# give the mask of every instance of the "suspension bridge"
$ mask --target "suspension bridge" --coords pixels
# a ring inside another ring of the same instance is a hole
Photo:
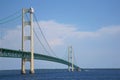
[[[22,74],[23,74],[27,73],[25,71],[25,62],[28,61],[30,62],[30,73],[32,73],[33,75],[34,71],[34,59],[41,60],[50,61],[59,63],[67,65],[69,69],[69,71],[71,67],[72,71],[76,70],[80,70],[79,66],[78,66],[73,63],[73,59],[72,57],[73,53],[71,48],[68,52],[72,54],[71,56],[69,55],[68,59],[69,57],[68,61],[60,58],[48,55],[46,55],[38,53],[34,53],[34,38],[33,40],[34,36],[33,38],[34,34],[35,34],[35,35],[38,39],[38,40],[41,44],[44,47],[42,48],[46,48],[44,46],[38,37],[38,36],[34,29],[33,28],[33,15],[34,11],[33,8],[29,8],[31,9],[22,9],[22,49],[20,50],[15,50],[3,48],[0,48],[0,57],[11,58],[20,58],[22,59],[21,63],[22,67],[21,68]],[[52,49],[46,39],[40,27],[39,23],[37,23],[41,32],[41,33],[43,36],[43,37],[47,44],[50,50],[54,53]],[[30,50],[29,52],[25,50],[25,41],[28,40],[30,41]],[[25,34],[25,29],[24,29],[26,25],[29,26],[30,29],[30,33],[29,34],[31,35],[27,36]],[[29,14],[29,19],[31,20],[27,21],[29,20],[25,20],[25,15],[28,14]],[[34,16],[37,22],[38,22],[36,17]],[[7,22],[8,22],[12,20],[7,20]],[[1,25],[2,24],[4,23],[4,21],[2,23],[0,22]],[[19,14],[18,18],[20,16]],[[16,16],[15,18],[17,18]]]

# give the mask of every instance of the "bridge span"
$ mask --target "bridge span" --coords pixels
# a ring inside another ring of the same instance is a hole
[[[20,59],[24,58],[29,60],[31,56],[30,52],[28,52],[17,50],[13,50],[4,48],[0,48],[0,57],[4,57],[9,58],[7,57],[12,58],[22,58]],[[34,59],[38,60],[42,60],[55,62],[67,65],[69,66],[73,64],[65,60],[51,56],[41,54],[35,53],[34,54]],[[80,70],[79,66],[78,66],[74,64],[75,71],[76,70]]]

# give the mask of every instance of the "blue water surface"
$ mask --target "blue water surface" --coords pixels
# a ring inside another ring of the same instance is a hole
[[[21,71],[19,70],[1,70],[0,73],[0,80],[120,80],[120,69],[85,69],[82,71],[69,72],[67,69],[37,69],[36,71],[35,69],[35,74],[29,74],[29,71],[26,71],[28,72],[24,75],[21,75]]]

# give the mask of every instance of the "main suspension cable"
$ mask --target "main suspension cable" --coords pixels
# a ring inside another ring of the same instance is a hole
[[[33,30],[35,35],[39,42],[46,52],[50,55],[50,54],[46,49],[40,40],[37,34],[33,28]]]
[[[4,24],[10,22],[11,22],[21,17],[21,15],[19,15],[17,16],[12,18],[5,21],[0,22],[0,24]]]
[[[0,20],[1,21],[3,21],[7,19],[11,18],[17,14],[20,13],[20,10],[19,10],[14,13],[8,16],[1,19]]]
[[[50,46],[46,38],[45,37],[41,28],[35,15],[34,16],[34,17],[36,21],[40,31],[44,39],[52,53],[57,57],[56,55]]]

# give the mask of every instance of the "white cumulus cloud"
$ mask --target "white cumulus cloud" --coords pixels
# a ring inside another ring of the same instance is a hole
[[[48,21],[40,21],[39,23],[44,34],[47,39],[48,42],[51,46],[56,47],[54,46],[64,45],[66,41],[64,40],[69,39],[82,39],[95,38],[99,38],[106,35],[113,36],[117,34],[120,34],[120,26],[115,26],[105,27],[98,29],[98,30],[89,32],[85,31],[79,31],[76,26],[75,26],[68,24],[64,24],[58,23],[52,20]],[[5,45],[3,47],[5,46],[6,48],[6,46],[11,48],[10,46],[11,44],[12,48],[21,48],[19,47],[21,44],[21,26],[17,27],[15,29],[9,30],[6,31],[4,36],[2,37],[1,42],[2,42],[1,45]],[[39,29],[35,23],[34,28],[39,37],[40,38],[42,39],[41,33],[40,33]],[[9,46],[8,44],[9,42]]]
[[[65,40],[68,39],[72,39],[70,38],[75,39],[81,39],[96,38],[102,38],[104,36],[108,36],[106,35],[113,36],[119,34],[120,34],[120,26],[109,26],[103,27],[95,31],[88,31],[90,32],[86,31],[80,31],[76,28],[78,27],[73,25],[67,24],[61,24],[51,20],[52,21],[41,21],[38,23],[42,26],[41,27],[44,31],[44,32],[47,37],[47,38],[51,45],[53,45],[54,42],[54,47],[56,44],[56,46],[61,44],[61,45],[65,44]]]

